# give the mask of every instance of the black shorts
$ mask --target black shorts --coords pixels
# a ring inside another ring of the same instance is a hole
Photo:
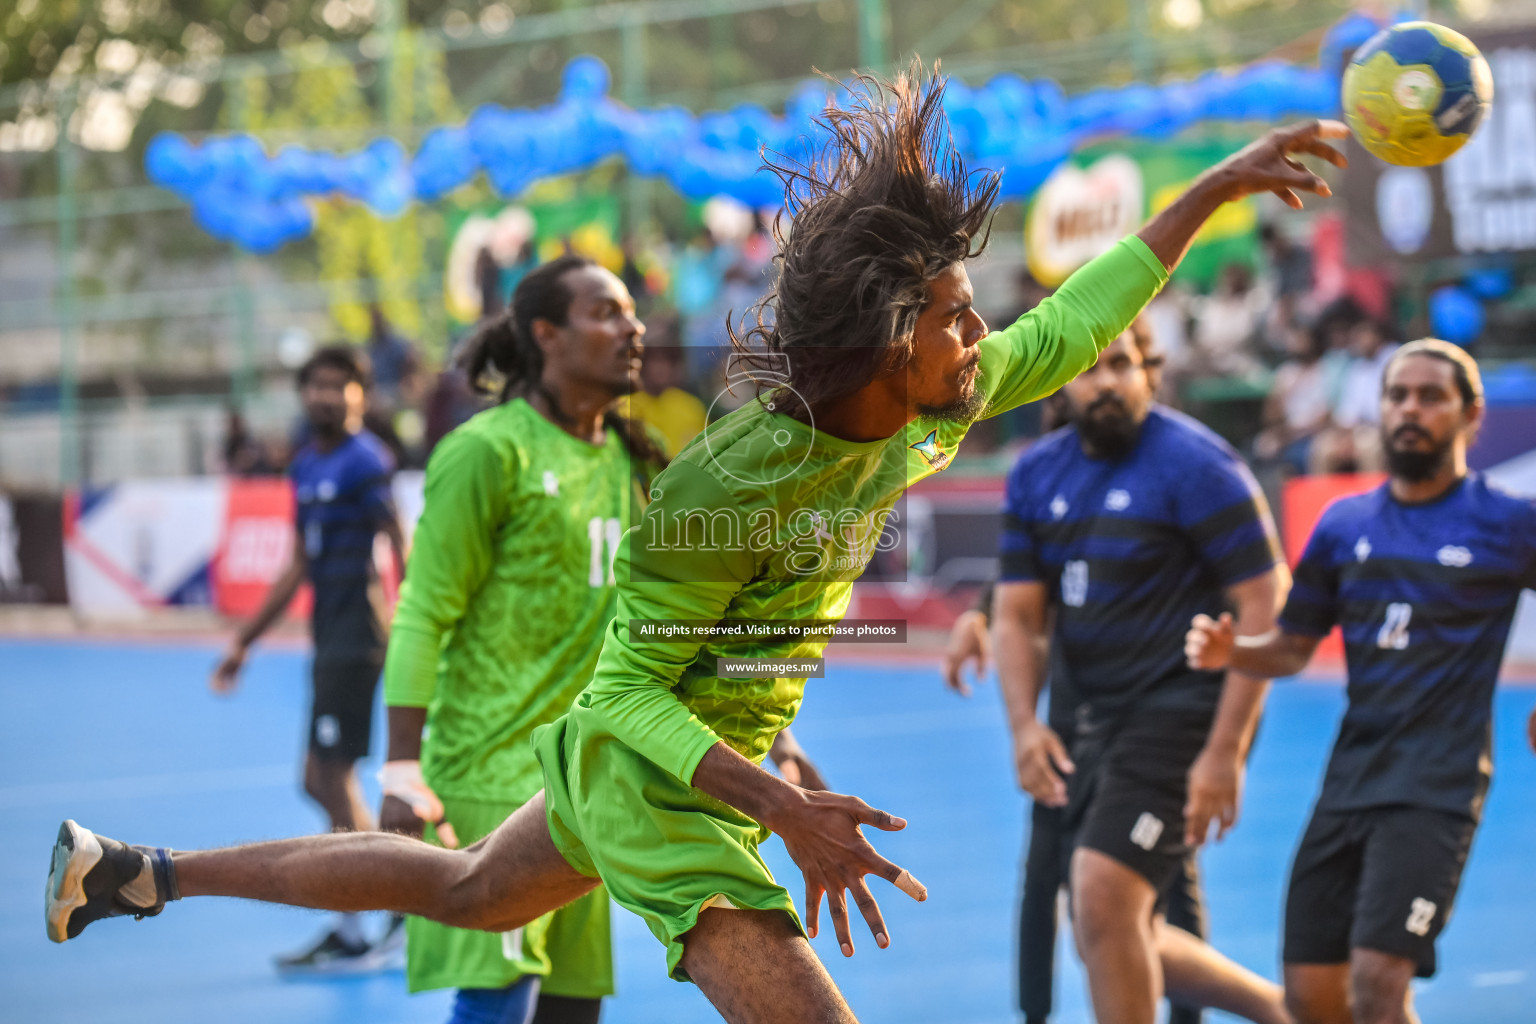
[[[1432,977],[1436,969],[1435,941],[1448,920],[1477,825],[1470,816],[1422,808],[1394,806],[1344,812],[1316,810],[1300,843],[1293,866],[1286,903],[1283,960],[1289,964],[1340,964],[1348,962],[1351,949],[1363,947],[1416,961],[1418,977]]]
[[[1109,856],[1142,875],[1159,894],[1164,893],[1190,850],[1184,839],[1188,771],[1207,741],[1215,710],[1154,709],[1133,711],[1113,719],[1094,721],[1085,715],[1070,753],[1076,769],[1068,778],[1067,833],[1071,847],[1087,847]]]
[[[367,756],[369,751],[374,697],[381,671],[379,660],[371,658],[315,659],[312,668],[313,697],[309,729],[308,752],[319,760],[353,762]]]

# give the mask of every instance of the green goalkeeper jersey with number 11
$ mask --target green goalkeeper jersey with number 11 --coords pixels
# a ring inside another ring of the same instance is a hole
[[[385,673],[387,704],[428,708],[428,737],[422,757],[424,779],[440,796],[518,804],[534,796],[543,782],[528,739],[531,729],[559,718],[590,679],[615,605],[613,554],[640,501],[634,461],[611,430],[602,445],[587,444],[558,428],[519,397],[477,415],[441,440],[427,466],[424,512],[417,526],[390,641]]]

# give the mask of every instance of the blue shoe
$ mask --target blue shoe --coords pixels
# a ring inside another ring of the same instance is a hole
[[[68,819],[61,826],[53,850],[50,871],[45,891],[45,920],[49,939],[59,944],[75,937],[90,923],[108,917],[132,915],[139,919],[160,914],[166,902],[179,898],[170,849],[129,845],[95,834]]]

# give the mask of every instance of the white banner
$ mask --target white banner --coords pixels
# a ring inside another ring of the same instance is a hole
[[[218,478],[130,481],[106,489],[85,492],[67,505],[65,516],[65,567],[72,608],[86,615],[117,617],[140,615],[151,608],[169,605],[209,606],[212,602],[207,569],[218,547],[224,512],[225,483]]]

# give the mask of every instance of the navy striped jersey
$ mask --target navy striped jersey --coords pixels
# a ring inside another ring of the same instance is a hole
[[[1521,589],[1536,586],[1536,505],[1493,488],[1474,472],[1435,501],[1411,506],[1393,499],[1388,486],[1336,501],[1320,517],[1299,564],[1280,626],[1288,633],[1320,636],[1341,625],[1348,669],[1348,704],[1329,764],[1318,806],[1343,810],[1403,804],[1478,816],[1489,781],[1493,690]]]
[[[1045,436],[1022,455],[1009,475],[1001,545],[1001,582],[1040,581],[1048,585],[1056,616],[1052,648],[1052,682],[1096,710],[1113,712],[1133,707],[1215,708],[1223,676],[1186,667],[1183,638],[1195,613],[1218,614],[1225,607],[1224,588],[1267,571],[1281,561],[1276,531],[1259,487],[1235,451],[1206,427],[1174,410],[1153,406],[1130,453],[1115,460],[1085,455],[1074,427]]]
[[[295,490],[298,542],[304,546],[313,593],[312,628],[316,658],[382,658],[386,647],[386,633],[368,594],[375,575],[372,553],[375,536],[394,513],[389,483],[395,461],[381,440],[364,430],[351,436],[329,451],[320,451],[311,440],[298,451],[288,471]]]

